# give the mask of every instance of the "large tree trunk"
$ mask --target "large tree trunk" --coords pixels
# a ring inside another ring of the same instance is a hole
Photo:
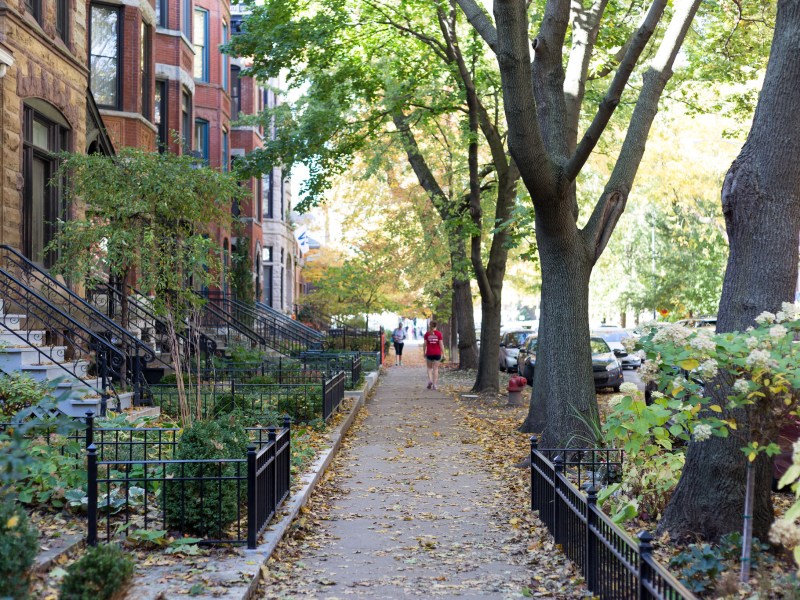
[[[597,413],[592,370],[588,315],[588,286],[593,259],[577,229],[571,228],[572,236],[563,231],[558,235],[548,236],[537,215],[536,231],[542,271],[541,313],[532,396],[528,415],[522,426],[523,431],[541,433],[540,446],[552,448],[591,443],[587,423]]]
[[[475,332],[473,306],[470,279],[454,274],[452,282],[453,288],[453,308],[456,318],[459,355],[458,359],[459,369],[477,369],[478,363],[477,342]],[[454,273],[459,273],[458,265],[463,265],[467,262],[465,244],[463,238],[454,240],[451,245],[451,263]],[[450,361],[454,362],[456,357],[450,357]]]
[[[499,391],[499,344],[501,321],[501,308],[500,301],[502,288],[502,287],[490,296],[486,294],[481,295],[482,320],[481,325],[481,344],[477,377],[473,388],[473,392],[487,393]]]
[[[730,246],[730,251],[718,316],[718,332],[741,331],[752,325],[760,311],[778,311],[782,302],[793,300],[797,284],[798,242],[800,238],[800,79],[800,0],[780,0],[770,58],[763,87],[748,140],[727,174],[722,192],[722,200]],[[702,536],[710,540],[742,528],[746,469],[745,457],[740,449],[746,441],[734,436],[726,439],[714,438],[706,442],[691,444],[683,473],[659,527],[675,537]],[[757,463],[754,505],[753,535],[764,540],[772,519],[770,492],[771,467],[768,460]],[[736,415],[738,420],[747,419],[749,415]]]

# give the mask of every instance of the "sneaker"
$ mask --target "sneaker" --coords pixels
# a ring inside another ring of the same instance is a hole
[[[427,389],[431,389],[433,385],[432,382],[428,382],[427,387]]]
[[[433,385],[432,388],[433,390],[437,390],[438,389],[436,385]]]

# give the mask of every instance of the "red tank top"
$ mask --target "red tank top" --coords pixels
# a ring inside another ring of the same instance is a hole
[[[431,356],[442,356],[442,342],[443,338],[442,333],[437,330],[427,331],[425,335],[425,340],[427,344],[426,351],[426,355]]]

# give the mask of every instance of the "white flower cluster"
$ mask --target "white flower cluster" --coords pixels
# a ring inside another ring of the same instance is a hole
[[[700,352],[709,353],[716,349],[716,344],[710,333],[706,333],[707,330],[702,330],[702,333],[698,332],[698,334],[689,341],[689,345]]]
[[[691,329],[677,323],[668,323],[662,325],[652,339],[653,344],[659,344],[667,342],[679,345],[685,342],[693,332]]]
[[[749,354],[745,361],[747,365],[755,367],[762,367],[768,369],[772,369],[777,367],[777,361],[773,359],[768,351],[764,350],[754,349]]]
[[[614,395],[609,398],[607,402],[608,404],[609,409],[613,409],[618,405],[619,405],[622,400],[625,397],[621,395]]]
[[[639,372],[640,378],[644,383],[647,383],[655,380],[660,371],[659,366],[658,360],[649,360],[642,365]]]
[[[745,394],[749,393],[750,389],[750,385],[747,379],[738,379],[733,385],[733,389],[739,394]]]
[[[758,346],[759,342],[759,341],[756,337],[752,336],[751,336],[746,339],[746,344],[749,349],[754,349]]]
[[[620,390],[623,394],[627,395],[631,395],[635,396],[640,392],[636,384],[631,382],[625,382],[620,385]]]
[[[717,375],[718,371],[718,365],[716,360],[712,359],[709,359],[704,362],[700,364],[697,370],[701,375],[707,379],[712,379]]]
[[[652,398],[657,399],[664,398],[665,396],[663,393],[657,390],[656,390],[651,393]]]
[[[793,455],[792,453],[793,464],[800,465],[800,440],[798,440],[793,443]]]
[[[793,548],[800,545],[800,528],[792,521],[785,519],[776,519],[773,523],[770,529],[769,536],[770,541],[777,545],[781,545],[787,548]]]
[[[776,322],[780,322],[795,321],[800,319],[800,302],[794,304],[785,302],[782,305],[782,309],[776,315]]]
[[[756,323],[762,326],[768,324],[775,323],[776,315],[768,311],[764,311],[759,315],[755,319]]]
[[[770,328],[769,333],[770,337],[774,339],[781,339],[785,337],[788,333],[787,328],[782,325],[778,324]]]
[[[631,336],[632,337],[627,337],[622,340],[622,344],[626,351],[626,352],[631,353],[635,350],[635,347],[637,343],[637,339]]]
[[[712,433],[712,426],[702,423],[696,425],[693,431],[694,440],[699,442],[704,441],[710,438]]]

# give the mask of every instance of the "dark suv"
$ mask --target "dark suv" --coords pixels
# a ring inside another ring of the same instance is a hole
[[[603,339],[598,337],[590,338],[592,357],[592,365],[595,387],[596,391],[607,387],[613,388],[616,393],[623,382],[622,367],[614,353]],[[536,361],[536,350],[538,343],[538,337],[530,337],[520,350],[519,354],[520,368],[520,373],[527,379],[528,385],[532,385]]]

